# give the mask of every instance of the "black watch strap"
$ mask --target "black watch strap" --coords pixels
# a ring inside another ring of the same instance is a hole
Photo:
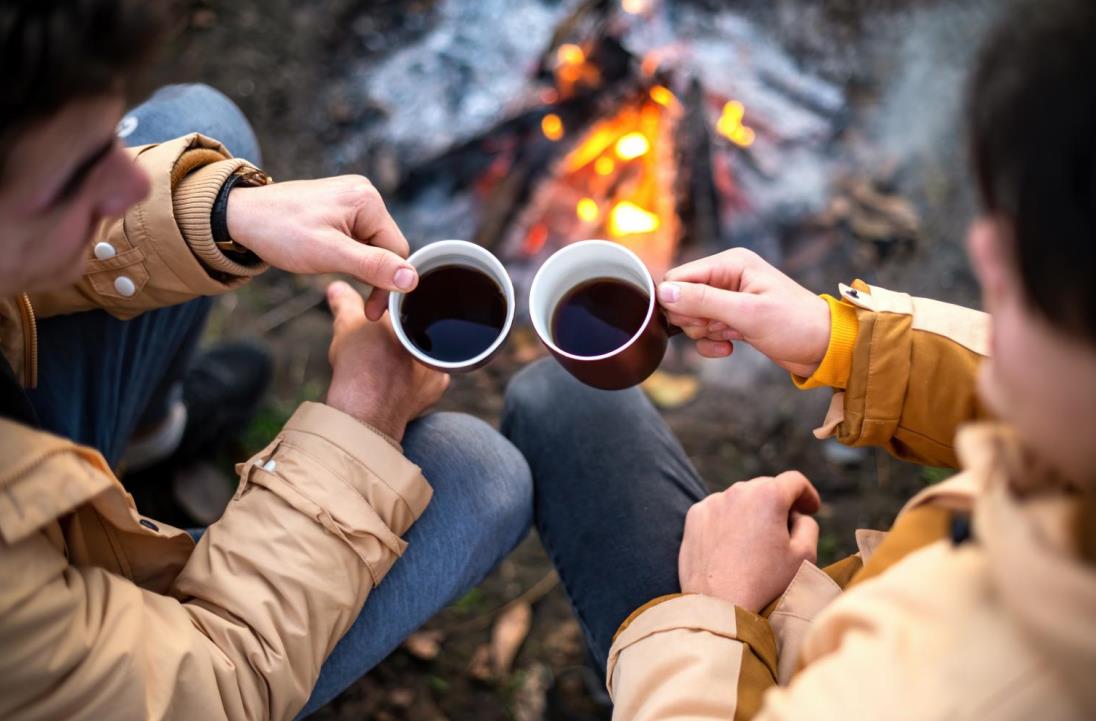
[[[219,245],[233,242],[229,234],[227,222],[227,210],[229,195],[233,188],[246,181],[246,176],[238,174],[232,174],[223,184],[214,202],[211,214],[211,229],[214,242]]]

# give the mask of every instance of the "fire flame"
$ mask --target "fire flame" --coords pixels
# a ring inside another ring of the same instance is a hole
[[[666,271],[672,262],[679,231],[675,207],[675,131],[684,109],[668,88],[654,83],[646,92],[634,96],[609,117],[598,120],[590,128],[565,128],[568,138],[576,133],[574,145],[554,168],[552,184],[544,186],[533,199],[522,249],[530,255],[540,252],[546,242],[541,230],[547,228],[550,237],[566,242],[586,237],[602,237],[625,245],[638,254],[657,277]],[[556,114],[544,115],[541,128],[546,137],[557,140],[565,135],[564,123]],[[557,49],[557,59],[564,63],[578,58],[576,51]]]
[[[716,127],[719,133],[740,147],[747,148],[753,144],[756,138],[756,132],[744,124],[745,107],[740,101],[732,100],[724,104],[721,116],[718,121]]]
[[[622,0],[621,5],[624,11],[630,14],[641,14],[648,11],[651,4],[651,0]]]
[[[554,142],[560,140],[564,135],[564,126],[561,118],[556,113],[551,113],[544,116],[541,121],[541,129],[546,138]]]
[[[557,61],[562,65],[579,65],[585,62],[586,57],[584,52],[579,46],[568,43],[560,46],[557,50]]]
[[[614,238],[618,238],[628,235],[654,232],[662,225],[658,216],[629,201],[620,201],[610,210],[608,225],[609,234]]]
[[[634,159],[645,155],[650,149],[650,142],[644,134],[640,132],[630,132],[621,137],[615,144],[615,152],[618,158],[625,161]]]
[[[600,210],[595,200],[591,198],[587,197],[581,199],[576,206],[576,214],[582,220],[589,223],[596,221],[600,216]]]
[[[664,86],[659,85],[651,88],[649,93],[652,100],[664,107],[668,107],[672,104],[676,103],[676,98],[672,92]]]

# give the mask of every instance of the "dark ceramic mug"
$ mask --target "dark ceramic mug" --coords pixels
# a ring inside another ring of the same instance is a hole
[[[632,251],[619,244],[603,240],[587,240],[570,244],[549,257],[534,276],[529,295],[529,313],[534,330],[548,349],[568,372],[587,385],[604,390],[619,390],[635,386],[647,379],[657,368],[665,355],[669,337],[681,331],[668,323],[657,303],[654,280],[641,259]],[[551,331],[552,319],[558,306],[571,290],[587,281],[606,278],[630,284],[644,293],[648,301],[647,311],[643,322],[628,341],[614,350],[598,356],[580,356],[562,350],[553,340]]]

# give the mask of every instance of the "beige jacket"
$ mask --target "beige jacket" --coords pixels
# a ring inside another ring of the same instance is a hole
[[[1004,719],[1052,721],[1096,718],[1096,559],[1092,554],[1096,517],[1091,499],[1074,492],[1035,463],[1008,429],[984,422],[956,432],[959,425],[981,414],[974,396],[974,370],[987,351],[987,319],[983,314],[858,284],[855,288],[842,287],[844,298],[856,306],[859,326],[847,391],[837,394],[820,435],[854,445],[878,444],[905,458],[937,464],[961,462],[964,471],[949,481],[924,491],[903,509],[889,535],[858,531],[859,555],[824,570],[805,562],[784,594],[759,616],[717,599],[696,595],[670,597],[640,608],[620,629],[611,650],[608,673],[617,719],[796,719]]]
[[[239,467],[240,486],[224,514],[195,545],[187,533],[141,516],[103,458],[94,450],[8,420],[0,420],[0,660],[0,719],[290,719],[304,706],[324,660],[406,546],[400,537],[424,510],[432,493],[426,481],[395,444],[344,414],[323,404],[305,403],[268,447]],[[93,243],[110,243],[114,257],[90,260],[87,274],[73,289],[9,301],[0,310],[0,347],[18,375],[32,383],[35,363],[33,311],[45,316],[100,306],[122,318],[204,294],[223,293],[262,269],[240,266],[218,253],[209,229],[210,206],[229,173],[251,170],[215,142],[195,135],[133,151],[154,180],[151,195],[119,221],[106,225]],[[122,296],[113,282],[122,274],[135,282],[136,293]]]

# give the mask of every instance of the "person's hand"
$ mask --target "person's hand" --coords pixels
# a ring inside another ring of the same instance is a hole
[[[437,402],[448,387],[450,377],[446,374],[429,369],[415,361],[398,342],[388,317],[375,323],[366,319],[363,297],[345,282],[338,281],[329,286],[327,292],[328,301],[334,315],[334,335],[329,351],[329,360],[333,369],[333,375],[326,403],[372,426],[398,441],[402,440],[407,424]]]
[[[830,314],[827,302],[797,283],[752,252],[744,249],[733,249],[671,269],[658,289],[659,303],[666,309],[670,322],[678,326],[696,342],[698,351],[708,357],[725,357],[733,351],[733,341],[745,340],[785,369],[799,376],[809,377],[819,366],[828,348],[830,335]]]
[[[299,274],[345,273],[374,287],[365,306],[369,320],[378,320],[385,312],[389,290],[410,291],[418,284],[418,273],[405,259],[409,252],[408,243],[387,210],[379,192],[362,176],[342,176],[330,178],[279,183],[258,187],[235,187],[229,195],[227,214],[229,236],[273,267]]]
[[[818,492],[801,473],[789,471],[772,478],[765,477],[734,484],[724,492],[711,495],[691,508],[686,517],[683,542],[679,554],[679,579],[682,592],[702,594],[722,599],[756,614],[787,588],[803,560],[816,562],[819,531],[817,523],[808,515],[817,512],[821,503]]]

